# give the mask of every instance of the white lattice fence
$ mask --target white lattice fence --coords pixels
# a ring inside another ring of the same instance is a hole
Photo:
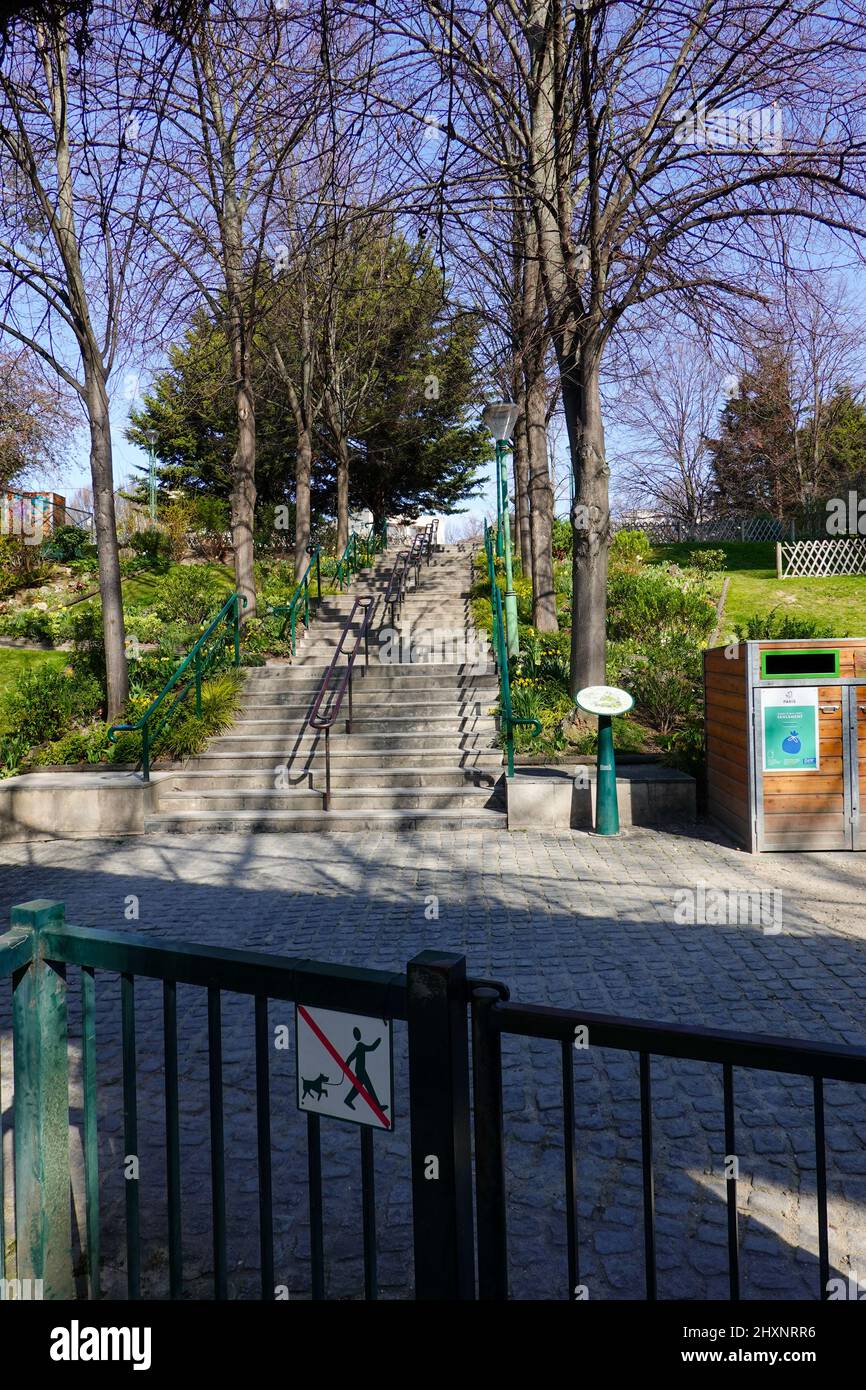
[[[840,575],[866,574],[866,538],[849,537],[832,539],[806,540],[776,544],[776,563],[777,577],[830,577]]]

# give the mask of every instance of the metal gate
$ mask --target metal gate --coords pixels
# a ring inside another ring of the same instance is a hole
[[[269,1001],[279,1000],[406,1023],[410,1136],[408,1156],[413,1226],[405,1254],[414,1271],[414,1297],[421,1299],[507,1299],[509,1202],[506,1180],[502,1039],[508,1035],[559,1043],[567,1270],[562,1298],[579,1298],[581,1262],[577,1177],[581,1127],[574,1100],[575,1047],[609,1049],[638,1057],[645,1297],[657,1296],[652,1077],[654,1057],[695,1059],[721,1069],[726,1155],[736,1155],[735,1068],[787,1073],[812,1081],[819,1259],[818,1297],[827,1297],[829,1273],[824,1080],[866,1085],[866,1050],[644,1022],[572,1010],[512,1003],[503,984],[468,978],[463,956],[425,950],[395,974],[66,925],[62,903],[37,900],[12,909],[11,930],[0,938],[0,978],[11,979],[14,1062],[14,1245],[3,1226],[6,1195],[0,1145],[0,1239],[4,1280],[42,1280],[45,1297],[99,1297],[101,1246],[96,1005],[100,979],[119,976],[123,1151],[129,1157],[140,1152],[139,1075],[145,1052],[136,1031],[136,981],[149,978],[162,984],[159,1067],[163,1080],[168,1295],[184,1297],[184,1207],[181,1184],[181,1125],[178,985],[196,987],[206,1000],[212,1275],[212,1295],[219,1300],[231,1295],[227,1195],[223,1009],[225,994],[245,996],[253,1006],[249,1048],[255,1067],[256,1192],[260,1297],[276,1298],[274,1223],[285,1193],[274,1179]],[[306,1120],[309,1297],[323,1299],[326,1290],[320,1116],[308,1112]],[[70,1212],[70,1048],[68,985],[79,971],[81,1132],[83,1218],[73,1234]],[[355,1296],[377,1297],[380,1218],[376,1210],[373,1131],[360,1128],[362,1286]],[[138,1180],[125,1182],[124,1227],[126,1293],[135,1300],[142,1292],[142,1215]],[[736,1175],[726,1183],[729,1294],[740,1297],[739,1225]],[[154,1062],[154,1039],[145,1038],[148,1061]]]

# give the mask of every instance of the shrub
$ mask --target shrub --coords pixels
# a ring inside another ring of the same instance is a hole
[[[227,502],[215,497],[202,497],[195,500],[193,515],[193,530],[189,538],[192,552],[207,561],[221,561],[225,553],[230,522]]]
[[[175,621],[164,626],[158,642],[158,655],[165,658],[173,658],[172,670],[180,658],[184,658],[201,635],[200,625],[194,625],[179,621]]]
[[[640,638],[648,634],[684,632],[697,639],[706,639],[715,624],[715,607],[701,584],[680,573],[673,573],[663,567],[646,565],[639,570],[616,569],[611,572],[608,585],[608,634],[613,641]]]
[[[0,597],[41,583],[50,576],[51,566],[45,559],[40,545],[27,544],[23,538],[12,535],[0,536]]]
[[[5,636],[19,638],[34,642],[53,642],[55,638],[56,618],[46,609],[32,607],[4,615],[0,620],[0,631]]]
[[[171,543],[167,532],[154,527],[133,533],[128,542],[130,548],[139,561],[154,571],[163,572],[168,568],[171,556]]]
[[[724,571],[727,567],[727,557],[725,551],[721,549],[693,549],[688,554],[688,566],[698,570],[703,576]]]
[[[165,629],[165,622],[155,613],[144,610],[124,610],[124,623],[127,640],[130,644],[135,640],[139,643],[155,643],[159,641]]]
[[[651,543],[646,533],[638,529],[632,530],[624,529],[615,533],[610,544],[609,559],[611,565],[635,568],[648,561],[651,553]]]
[[[171,558],[176,561],[183,559],[187,548],[187,536],[194,523],[195,517],[195,506],[189,498],[179,498],[167,505],[162,514],[162,520],[168,536]]]
[[[93,545],[87,545],[76,559],[68,563],[73,572],[79,575],[89,575],[98,571],[99,565],[97,548]]]
[[[573,534],[570,519],[556,518],[553,523],[552,534],[552,551],[554,560],[561,561],[571,557],[573,544]]]
[[[53,736],[57,736],[71,720],[76,701],[74,680],[68,671],[42,666],[34,670],[26,670],[19,675],[4,697],[3,706],[5,721],[14,733],[27,740],[28,745],[40,743]]]
[[[83,763],[96,764],[107,760],[111,746],[108,741],[107,732],[109,726],[100,722],[86,729],[73,731],[39,749],[32,759],[33,764],[39,766],[50,766]]]
[[[764,613],[754,612],[746,617],[744,621],[735,628],[736,636],[739,641],[754,640],[794,640],[800,638],[832,638],[839,635],[833,626],[819,620],[780,613],[779,608],[775,607]]]
[[[65,525],[55,529],[43,546],[43,554],[48,558],[66,564],[82,557],[90,543],[88,531],[74,525]]]
[[[86,674],[94,679],[102,690],[106,686],[106,666],[101,608],[92,603],[83,603],[69,610],[67,621],[70,639],[74,649],[73,666],[77,672]]]
[[[221,606],[223,587],[211,572],[199,566],[187,566],[174,569],[167,577],[161,588],[156,605],[156,612],[167,621],[199,625],[214,617]]]
[[[664,735],[683,726],[701,705],[702,658],[700,649],[687,634],[678,634],[671,638],[643,643],[630,665],[621,667],[621,675],[639,710],[654,728]]]

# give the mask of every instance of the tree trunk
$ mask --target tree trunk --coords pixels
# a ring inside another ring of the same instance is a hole
[[[307,548],[311,538],[311,493],[312,445],[311,430],[307,427],[299,427],[298,434],[295,477],[296,488],[295,543],[295,575],[297,582],[301,578],[308,562]]]
[[[238,427],[237,446],[232,469],[231,516],[236,588],[247,601],[246,607],[241,607],[241,621],[254,616],[256,611],[256,599],[254,569],[254,525],[256,494],[255,472],[256,460],[256,425],[253,395],[248,373],[242,368],[237,377],[236,404]]]
[[[514,397],[520,407],[513,436],[513,455],[515,506],[520,558],[523,575],[532,575],[532,556],[530,518],[528,443],[526,425],[525,392],[521,387]]]
[[[348,442],[344,434],[339,433],[336,439],[337,453],[336,502],[337,536],[336,546],[338,556],[342,555],[348,543],[349,533],[349,467],[350,463]]]
[[[563,400],[575,485],[575,497],[572,512],[573,558],[573,581],[570,688],[572,696],[587,686],[605,683],[607,574],[610,527],[608,478],[609,470],[605,460],[604,435],[599,389],[600,353],[595,345],[584,342],[578,349],[579,354],[563,374]]]
[[[546,412],[547,408],[547,391],[543,360],[535,359],[528,368],[525,397],[528,456],[531,550],[531,566],[533,593],[532,612],[533,626],[543,632],[555,632],[559,630],[556,607],[552,543],[554,499],[547,448]]]
[[[106,717],[110,723],[122,717],[128,697],[128,679],[121,583],[114,503],[112,449],[108,397],[103,373],[91,364],[85,364],[85,383],[91,441],[90,460],[99,573],[103,633],[106,667]]]

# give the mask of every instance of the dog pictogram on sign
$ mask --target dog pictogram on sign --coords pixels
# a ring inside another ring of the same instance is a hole
[[[298,1107],[306,1111],[390,1131],[393,1127],[393,1065],[390,1021],[297,1004],[296,1016]]]

